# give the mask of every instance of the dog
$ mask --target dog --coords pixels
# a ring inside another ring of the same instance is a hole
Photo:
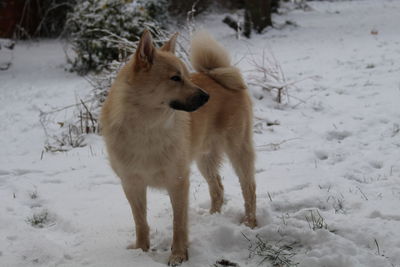
[[[256,186],[254,176],[255,171],[254,166],[255,155],[252,137],[252,104],[244,81],[239,70],[231,64],[228,52],[206,32],[196,33],[191,42],[191,61],[196,73],[190,73],[185,65],[175,54],[177,33],[159,49],[154,46],[150,32],[145,30],[140,39],[135,53],[118,74],[102,107],[101,119],[102,131],[110,161],[111,167],[120,178],[123,189],[131,207],[135,223],[136,235],[136,243],[127,248],[149,250],[149,228],[146,217],[146,190],[148,186],[166,189],[169,195],[173,211],[173,232],[172,251],[168,265],[178,265],[188,259],[188,203],[190,166],[192,161],[196,161],[198,168],[208,183],[211,200],[210,213],[220,212],[223,201],[224,188],[218,171],[224,154],[227,155],[239,179],[244,199],[245,214],[243,223],[252,228],[256,226]]]

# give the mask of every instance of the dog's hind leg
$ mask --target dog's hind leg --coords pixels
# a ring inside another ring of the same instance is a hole
[[[251,138],[251,134],[250,129],[243,139],[241,135],[234,135],[227,137],[226,152],[239,179],[244,199],[245,212],[245,216],[243,222],[248,226],[252,228],[257,227],[256,214],[256,186],[254,176],[255,171],[254,167],[255,155]]]
[[[209,189],[211,200],[211,204],[210,213],[220,212],[222,204],[223,204],[224,190],[223,186],[221,182],[221,178],[218,172],[219,168],[221,164],[222,156],[222,152],[219,148],[214,148],[212,152],[202,155],[197,161],[197,165],[201,173],[204,177],[209,185]]]
[[[136,244],[133,244],[127,247],[129,249],[136,249],[140,248],[144,251],[148,250],[150,245],[149,236],[149,227],[147,221],[147,205],[146,192],[147,186],[141,183],[135,183],[129,180],[122,180],[123,189],[130,204],[132,211],[135,223],[136,235]]]

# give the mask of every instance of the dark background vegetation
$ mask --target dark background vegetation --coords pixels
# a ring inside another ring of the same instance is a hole
[[[5,38],[14,38],[23,39],[35,37],[56,37],[63,33],[68,12],[72,12],[74,5],[80,0],[0,0],[0,37]],[[253,26],[254,30],[259,33],[266,27],[272,25],[271,16],[271,12],[275,11],[279,4],[279,0],[221,0],[217,1],[207,0],[172,0],[168,1],[161,1],[166,7],[171,16],[179,19],[186,16],[187,12],[191,10],[194,5],[197,15],[207,10],[210,6],[215,5],[230,9],[244,9]],[[119,0],[123,3],[131,2],[133,1]]]
[[[0,0],[0,38],[7,38],[13,40],[44,38],[63,38],[68,41],[74,53],[67,56],[70,71],[74,71],[81,75],[85,75],[91,72],[97,73],[110,68],[110,64],[115,61],[120,61],[128,55],[144,29],[149,29],[157,36],[163,36],[168,35],[168,25],[176,24],[188,26],[188,18],[210,11],[215,12],[220,10],[227,14],[231,13],[236,15],[228,15],[220,22],[225,24],[236,31],[238,36],[242,35],[250,39],[253,34],[260,34],[273,25],[271,14],[278,11],[280,3],[288,0],[159,0],[21,0]]]

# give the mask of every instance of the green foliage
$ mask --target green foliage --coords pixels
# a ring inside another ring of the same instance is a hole
[[[78,3],[72,12],[68,14],[66,29],[69,34],[69,39],[75,54],[74,58],[69,60],[71,64],[71,70],[83,75],[93,71],[97,73],[107,68],[112,61],[119,60],[127,56],[127,49],[120,40],[137,41],[144,29],[145,28],[155,31],[160,27],[159,22],[166,20],[165,2],[161,1],[149,1],[97,0],[85,0]]]

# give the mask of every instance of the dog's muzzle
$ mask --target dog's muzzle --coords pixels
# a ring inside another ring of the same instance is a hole
[[[194,95],[190,97],[184,102],[182,102],[178,100],[171,101],[169,105],[172,108],[176,110],[180,110],[190,112],[192,112],[196,110],[202,106],[208,101],[209,97],[209,95],[203,91],[199,89],[197,93]]]

